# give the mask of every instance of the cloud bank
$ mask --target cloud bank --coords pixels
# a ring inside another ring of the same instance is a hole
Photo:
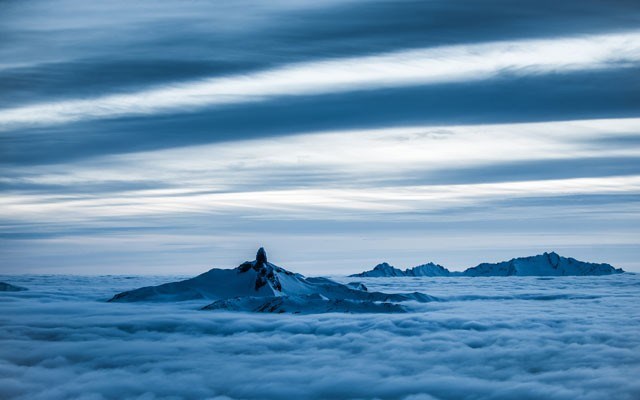
[[[446,300],[440,303],[413,304],[417,312],[403,315],[339,315],[294,316],[204,312],[194,311],[198,304],[169,305],[111,304],[103,301],[116,291],[175,278],[39,276],[12,278],[14,283],[29,287],[29,292],[1,295],[0,396],[13,399],[221,398],[228,399],[330,398],[343,399],[374,398],[415,399],[600,399],[605,398],[636,399],[640,391],[635,377],[640,371],[640,342],[636,336],[640,320],[633,317],[639,285],[637,275],[627,275],[593,278],[515,279],[483,279],[448,278],[404,280],[376,279],[365,282],[375,290],[409,291],[422,290]]]

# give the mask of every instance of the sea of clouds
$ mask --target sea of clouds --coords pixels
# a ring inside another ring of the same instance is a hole
[[[443,301],[409,305],[413,312],[395,315],[369,314],[270,315],[241,313],[197,311],[203,304],[191,302],[175,304],[105,303],[115,292],[174,280],[179,277],[102,276],[98,277],[60,276],[0,276],[0,280],[29,288],[28,292],[0,293],[0,399],[206,399],[566,399],[640,399],[640,313],[640,275],[628,274],[600,277],[518,278],[377,278],[361,279],[370,289],[390,292],[421,291],[438,297]],[[340,278],[344,283],[354,279]]]

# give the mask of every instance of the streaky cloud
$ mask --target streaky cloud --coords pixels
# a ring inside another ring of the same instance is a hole
[[[123,195],[104,198],[100,196],[44,195],[35,197],[22,195],[5,196],[0,202],[3,209],[0,215],[1,219],[27,222],[37,216],[40,222],[84,221],[101,218],[186,214],[234,213],[260,220],[295,219],[360,219],[372,216],[404,214],[437,212],[486,203],[495,200],[507,198],[513,200],[531,197],[532,192],[539,197],[547,197],[589,194],[640,194],[640,176],[619,177],[586,178],[534,181],[449,185],[408,186],[367,188],[323,188],[268,190],[233,192],[200,192],[187,189],[163,189],[129,192]]]
[[[444,125],[469,125],[636,117],[640,96],[640,65],[636,68],[589,71],[520,77],[504,76],[480,81],[451,83],[306,96],[281,97],[264,102],[232,105],[178,114],[149,115],[103,120],[90,120],[60,125],[25,127],[0,135],[0,162],[9,168],[20,165],[42,165],[64,163],[108,154],[127,153],[262,138],[277,138],[305,133],[400,127]]]
[[[467,183],[498,181],[538,180],[541,175],[551,179],[611,175],[634,174],[634,160],[640,157],[640,149],[627,139],[619,145],[615,145],[620,137],[634,138],[640,119],[634,118],[612,119],[483,125],[415,126],[411,127],[326,131],[275,138],[263,138],[105,156],[53,165],[16,167],[0,179],[4,187],[20,189],[72,186],[75,194],[84,193],[90,188],[126,192],[139,190],[188,188],[189,192],[223,192],[304,187],[368,187],[379,184],[390,186],[389,182],[449,184],[465,182],[463,177],[455,178],[456,171],[467,172]],[[598,169],[597,160],[612,160],[616,158],[628,161],[630,165],[611,166],[612,161]],[[571,166],[573,162],[574,168],[558,171],[553,165]],[[486,175],[483,180],[472,173],[474,168]],[[232,180],[223,172],[231,169],[235,171]],[[145,172],[152,169],[156,172],[151,179]],[[593,168],[585,167],[589,160],[595,161]],[[549,166],[539,165],[548,161]],[[609,145],[600,145],[605,140]]]
[[[58,124],[75,121],[126,116],[155,114],[179,110],[183,112],[205,107],[260,101],[276,96],[290,96],[345,92],[363,89],[408,86],[419,84],[481,80],[504,74],[521,75],[627,67],[640,62],[640,34],[637,30],[623,33],[531,40],[504,41],[470,45],[456,45],[387,53],[377,55],[300,63],[255,73],[177,83],[126,94],[107,95],[99,97],[37,104],[0,110],[0,130],[9,130],[19,126]]]

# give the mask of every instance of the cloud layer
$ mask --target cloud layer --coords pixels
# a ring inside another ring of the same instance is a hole
[[[0,396],[18,399],[214,398],[237,399],[315,398],[474,399],[566,399],[637,398],[640,388],[634,378],[640,371],[640,342],[636,335],[640,322],[634,315],[639,283],[636,275],[591,278],[517,279],[477,279],[455,278],[417,279],[373,279],[365,283],[375,290],[426,291],[447,301],[414,306],[417,312],[404,315],[347,315],[291,316],[204,312],[194,311],[198,304],[109,304],[102,302],[116,291],[174,279],[129,277],[11,277],[13,283],[29,287],[29,292],[1,295]]]

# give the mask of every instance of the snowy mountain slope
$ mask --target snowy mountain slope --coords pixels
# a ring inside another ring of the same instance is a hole
[[[376,305],[372,303],[412,301],[425,302],[438,299],[421,293],[391,294],[376,292],[369,292],[363,287],[351,287],[326,278],[307,278],[299,274],[295,274],[268,262],[266,252],[261,247],[256,256],[256,260],[244,263],[234,269],[213,269],[194,278],[162,285],[145,287],[120,293],[114,296],[108,301],[116,302],[156,301],[157,302],[195,300],[201,299],[214,301],[209,309],[219,309],[227,307],[240,310],[271,309],[272,307],[260,308],[263,303],[273,302],[274,298],[285,297],[274,310],[292,309],[302,312],[301,308],[308,307],[307,313],[311,310],[334,310],[343,309],[349,312],[372,312],[376,310],[388,312],[399,312],[403,308]],[[369,303],[353,305],[352,302]],[[220,300],[230,300],[225,303]]]
[[[517,258],[498,263],[483,263],[475,267],[468,269],[462,274],[466,276],[576,276],[605,275],[625,272],[621,269],[617,269],[610,265],[605,263],[601,264],[584,262],[571,258],[563,257],[554,252],[549,253],[545,252],[544,254],[529,257]]]
[[[229,299],[219,300],[203,308],[203,310],[218,310],[259,312],[268,313],[290,313],[301,314],[334,312],[349,313],[399,313],[406,312],[405,308],[399,304],[378,302],[362,301],[358,301],[343,299],[329,299],[320,295],[305,295],[299,296],[259,297],[240,297]]]
[[[28,289],[23,287],[22,287],[3,282],[0,282],[0,292],[11,292],[24,291]]]
[[[349,277],[409,277],[425,276],[427,277],[436,276],[448,276],[451,274],[449,270],[442,266],[432,263],[432,262],[403,270],[394,267],[385,262],[377,265],[371,270],[356,274],[349,275]]]
[[[320,294],[330,299],[342,299],[379,302],[386,302],[390,301],[394,302],[413,301],[423,302],[436,301],[439,300],[432,296],[417,292],[397,294],[390,294],[379,292],[370,292],[363,290],[354,289],[348,285],[344,285],[326,278],[315,277],[305,278],[314,288],[314,293]]]

